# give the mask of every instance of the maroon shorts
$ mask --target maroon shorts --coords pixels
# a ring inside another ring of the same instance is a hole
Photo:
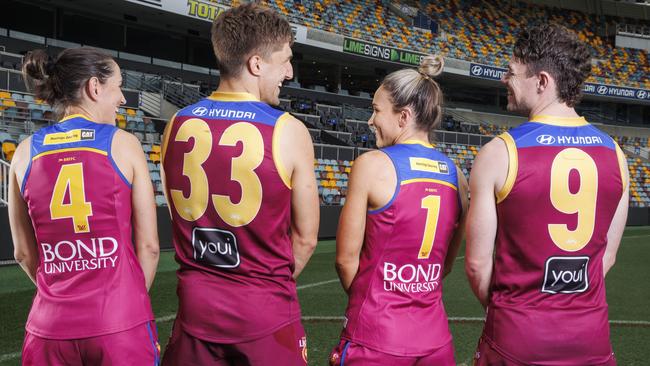
[[[303,366],[307,365],[307,352],[305,332],[299,320],[281,328],[270,335],[254,340],[246,342],[229,344],[217,343],[202,340],[191,335],[183,330],[179,322],[175,322],[169,342],[165,350],[162,365],[171,366],[202,366],[206,365],[217,366],[251,366],[264,365]]]
[[[65,340],[56,340],[39,337],[28,332],[26,334],[22,351],[22,365],[49,365],[53,366],[64,365],[70,366],[95,365],[101,366],[122,365],[131,365],[135,366],[146,365],[154,366],[159,364],[160,358],[160,348],[155,323],[151,321],[137,326],[128,330],[111,334],[81,339]]]
[[[500,352],[483,336],[480,336],[479,343],[473,361],[473,366],[525,366],[526,363],[505,356]],[[617,364],[614,356],[612,353],[611,359],[605,363],[600,365],[594,365],[597,366],[616,366]]]
[[[428,366],[432,365],[441,366],[455,366],[453,341],[427,355],[415,357],[401,356],[397,356],[373,350],[346,340],[341,340],[337,347],[333,349],[330,355],[330,366],[379,366],[383,365],[400,366]]]

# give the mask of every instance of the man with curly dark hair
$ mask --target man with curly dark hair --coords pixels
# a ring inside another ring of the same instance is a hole
[[[612,138],[594,127],[576,113],[574,106],[579,102],[583,83],[590,73],[591,65],[588,49],[569,31],[557,25],[541,25],[524,29],[516,39],[508,70],[502,80],[508,91],[508,110],[528,115],[529,121],[499,136],[483,147],[474,164],[470,180],[471,202],[468,220],[466,270],[472,289],[486,310],[486,323],[475,357],[475,365],[616,365],[609,338],[608,309],[605,297],[604,277],[613,265],[626,220],[628,200],[628,174],[624,155]]]

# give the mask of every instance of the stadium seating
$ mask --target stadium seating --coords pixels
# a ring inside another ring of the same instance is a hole
[[[414,4],[438,23],[439,34],[435,35],[412,27],[388,9],[388,1],[376,0],[344,1],[338,0],[303,0],[299,2],[276,0],[267,0],[267,4],[286,15],[291,21],[308,27],[315,28],[402,49],[410,49],[425,53],[438,53],[459,59],[505,67],[508,61],[514,34],[522,25],[547,21],[570,26],[589,46],[596,61],[590,81],[650,89],[650,65],[646,52],[634,49],[615,47],[608,38],[600,36],[597,30],[605,26],[613,30],[617,22],[626,22],[626,19],[600,16],[596,17],[575,11],[519,2],[511,2],[503,0],[490,2],[477,2],[454,0],[408,2]]]
[[[52,109],[42,101],[36,100],[32,94],[11,92],[0,90],[0,140],[1,148],[0,157],[10,163],[18,143],[26,138],[36,130],[43,126],[54,122],[52,118]],[[119,108],[116,120],[117,126],[130,132],[137,136],[143,144],[143,149],[150,164],[150,168],[154,189],[158,197],[163,197],[163,199],[157,198],[157,203],[164,203],[164,200],[158,166],[160,162],[160,135],[156,130],[153,120],[145,115],[143,111],[129,108]],[[156,169],[151,169],[152,165]]]

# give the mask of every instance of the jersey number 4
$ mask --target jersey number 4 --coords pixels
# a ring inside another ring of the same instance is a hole
[[[242,142],[242,154],[232,159],[230,179],[239,183],[241,187],[241,198],[238,203],[233,203],[229,195],[209,194],[209,182],[202,165],[206,162],[212,150],[213,144],[213,136],[207,123],[201,119],[193,118],[183,122],[176,134],[175,141],[188,142],[191,137],[194,141],[193,149],[185,154],[182,167],[183,175],[188,178],[190,184],[189,195],[186,197],[182,190],[170,189],[170,195],[176,211],[180,217],[188,221],[194,221],[203,216],[211,199],[216,212],[225,223],[233,227],[238,227],[249,224],[257,215],[261,206],[262,198],[262,186],[259,178],[254,170],[262,163],[264,155],[264,149],[263,139],[259,130],[249,123],[243,122],[236,123],[228,127],[222,134],[218,143],[219,146],[236,146],[238,142]]]
[[[92,215],[92,204],[86,201],[82,163],[69,164],[62,165],[58,174],[51,199],[50,206],[50,214],[52,220],[68,218],[72,218],[73,225],[75,233],[86,233],[90,231],[88,218]]]

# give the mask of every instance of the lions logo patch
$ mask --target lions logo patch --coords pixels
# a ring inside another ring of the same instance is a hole
[[[306,338],[304,335],[299,341],[299,348],[301,348],[301,354],[303,359],[306,365],[308,362],[308,355]]]

